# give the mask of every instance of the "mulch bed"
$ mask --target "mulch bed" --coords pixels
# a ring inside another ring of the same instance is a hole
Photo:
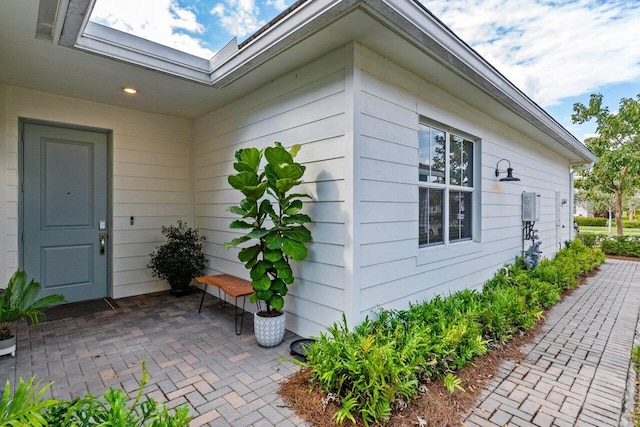
[[[504,360],[522,361],[525,356],[520,350],[521,346],[531,341],[543,323],[542,321],[537,327],[516,337],[506,344],[487,353],[456,373],[462,381],[461,385],[467,392],[457,391],[450,394],[441,381],[435,381],[427,385],[427,392],[414,401],[402,412],[394,413],[387,424],[391,426],[462,426],[463,417],[471,408],[481,391],[485,389]],[[311,391],[311,377],[309,369],[304,368],[281,384],[280,394],[285,402],[302,418],[316,427],[330,427],[341,426],[333,420],[333,416],[339,408],[333,401],[324,406],[323,401],[325,395],[316,387]],[[363,422],[357,419],[356,427],[364,426]],[[344,426],[354,425],[349,421],[345,421]]]
[[[544,318],[533,328],[520,334],[507,343],[490,351],[456,373],[465,392],[457,391],[449,393],[440,379],[427,385],[427,392],[415,400],[403,412],[395,412],[386,424],[392,426],[461,426],[465,417],[469,412],[481,392],[487,388],[503,361],[510,360],[520,363],[525,357],[520,348],[534,339],[544,324]],[[334,421],[333,416],[340,409],[334,402],[324,403],[325,395],[318,387],[312,388],[311,375],[309,368],[304,368],[281,384],[279,393],[285,402],[295,411],[298,416],[317,427],[330,427],[341,426]],[[562,298],[572,293],[575,289],[583,284],[586,278],[595,275],[598,269],[581,278],[580,284],[575,288],[564,292]],[[356,427],[365,426],[362,421],[357,418]],[[352,426],[351,422],[347,420],[342,426]]]

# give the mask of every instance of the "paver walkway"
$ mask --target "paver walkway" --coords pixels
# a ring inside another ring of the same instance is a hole
[[[67,399],[90,392],[100,396],[110,385],[134,392],[139,388],[140,362],[146,358],[151,377],[146,393],[172,407],[188,403],[194,419],[191,426],[281,426],[306,425],[277,397],[278,382],[298,369],[289,359],[289,344],[296,336],[288,333],[284,343],[274,349],[263,349],[256,344],[248,314],[244,334],[234,335],[233,309],[219,309],[215,297],[206,298],[202,314],[198,314],[199,293],[181,298],[164,295],[142,296],[118,300],[119,309],[86,316],[50,321],[31,329],[20,322],[17,358],[0,357],[0,382],[35,375],[47,381],[56,381],[51,391],[55,397]],[[634,382],[628,383],[631,355],[640,309],[640,262],[608,260],[596,275],[550,310],[541,333],[523,351],[527,358],[520,364],[506,362],[465,421],[465,426],[608,426],[631,425],[625,414],[629,409]]]
[[[117,300],[118,310],[46,322],[34,327],[27,327],[26,322],[19,323],[17,357],[0,356],[0,379],[2,386],[8,378],[14,385],[16,377],[28,378],[34,375],[46,382],[55,381],[51,389],[55,398],[68,399],[86,394],[101,395],[112,385],[134,393],[139,389],[140,365],[145,358],[150,378],[145,393],[172,407],[188,404],[194,419],[190,426],[292,426],[305,424],[277,396],[278,382],[298,369],[290,360],[289,345],[296,336],[288,332],[283,343],[272,349],[260,348],[254,339],[251,314],[246,316],[243,335],[237,337],[234,332],[234,313],[229,305],[221,310],[217,298],[207,297],[201,314],[197,313],[201,295],[197,292],[181,298],[165,295],[141,296]]]
[[[520,365],[513,362],[503,364],[487,390],[482,393],[476,407],[465,421],[465,426],[621,426],[632,425],[626,414],[631,408],[633,381],[629,385],[630,371],[630,357],[636,333],[640,308],[640,262],[608,259],[597,274],[548,312],[545,324],[540,334],[529,344],[522,349],[527,358]]]

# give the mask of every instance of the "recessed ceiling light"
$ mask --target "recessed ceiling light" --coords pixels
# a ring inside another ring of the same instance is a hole
[[[138,91],[134,88],[130,87],[124,87],[122,88],[125,93],[132,94],[136,94],[137,92]]]

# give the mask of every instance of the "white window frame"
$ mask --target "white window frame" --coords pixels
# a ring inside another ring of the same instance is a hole
[[[419,228],[420,224],[420,213],[418,217],[418,245],[421,252],[431,251],[437,248],[461,248],[465,246],[472,246],[465,249],[472,252],[480,250],[477,245],[480,241],[480,226],[481,204],[480,200],[481,186],[481,165],[480,152],[481,140],[475,137],[446,125],[421,116],[419,122],[419,129],[423,126],[434,128],[445,133],[445,184],[419,181],[419,170],[417,179],[418,185],[418,192],[423,188],[443,189],[442,242],[424,244],[420,244]],[[450,184],[450,138],[452,134],[471,142],[473,155],[472,172],[473,186],[463,186]],[[459,191],[471,193],[471,238],[450,240],[449,235],[450,227],[449,223],[450,205],[449,199],[451,191]]]

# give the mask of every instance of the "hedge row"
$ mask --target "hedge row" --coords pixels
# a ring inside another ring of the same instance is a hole
[[[577,236],[585,245],[592,248],[599,247],[606,255],[612,255],[634,257],[640,258],[640,236],[609,236],[604,234],[584,233],[579,233]]]
[[[578,226],[586,226],[603,227],[608,225],[608,218],[592,217],[573,217]]]
[[[411,306],[407,311],[381,311],[376,319],[367,319],[352,332],[344,321],[327,329],[308,350],[307,365],[312,374],[314,386],[320,386],[326,394],[342,406],[333,418],[340,423],[347,419],[354,421],[357,415],[367,425],[388,419],[394,410],[399,410],[421,393],[426,383],[437,378],[442,378],[446,387],[452,391],[460,386],[460,381],[453,373],[484,353],[493,345],[507,341],[519,331],[532,328],[543,315],[544,310],[559,300],[561,293],[579,284],[579,276],[588,272],[602,263],[605,257],[601,250],[586,247],[580,240],[575,240],[552,260],[542,260],[538,268],[527,271],[521,258],[515,264],[506,266],[484,285],[482,292],[466,290]]]
[[[573,217],[578,225],[579,226],[608,227],[608,219],[599,217]],[[640,221],[636,221],[622,220],[623,228],[640,228]],[[615,226],[615,222],[612,222],[612,226]]]

